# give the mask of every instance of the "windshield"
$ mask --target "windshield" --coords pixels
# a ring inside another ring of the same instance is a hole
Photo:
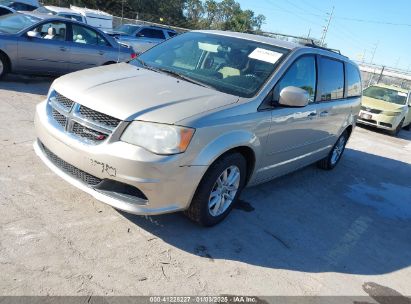
[[[363,95],[364,96],[384,101],[400,105],[406,105],[407,99],[407,93],[402,92],[392,89],[384,88],[382,87],[372,86],[364,90]]]
[[[116,27],[116,31],[123,32],[129,35],[133,35],[135,31],[139,29],[141,27],[134,25],[122,25],[117,28]]]
[[[29,15],[19,14],[11,14],[9,15],[5,15],[0,17],[0,32],[6,33],[13,34],[17,33],[33,25],[39,21],[40,21],[40,19]]]
[[[190,32],[175,37],[153,48],[139,56],[132,64],[153,69],[162,70],[175,75],[180,75],[185,78],[222,92],[237,96],[250,98],[255,95],[273,73],[279,61],[288,51],[277,47],[248,40],[206,33]]]
[[[45,7],[40,7],[36,9],[32,12],[38,13],[49,14],[56,15],[56,12],[54,12],[50,10]]]

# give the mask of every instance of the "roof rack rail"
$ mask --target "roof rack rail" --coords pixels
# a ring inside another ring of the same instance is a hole
[[[302,45],[314,48],[321,49],[333,52],[343,56],[341,53],[341,51],[337,49],[334,49],[321,46],[317,45],[313,40],[311,41],[313,42],[304,44]]]

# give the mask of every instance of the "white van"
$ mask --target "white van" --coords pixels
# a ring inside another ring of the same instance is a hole
[[[105,12],[99,10],[95,10],[91,9],[78,7],[71,5],[70,8],[73,11],[82,15],[85,19],[85,23],[100,29],[104,31],[108,31],[113,29],[113,16]]]
[[[108,31],[112,30],[113,26],[113,17],[109,14],[101,11],[84,8],[73,6],[69,8],[53,6],[43,6],[35,10],[35,12],[40,13],[54,15],[59,16],[70,19],[85,23],[100,29],[104,31]]]

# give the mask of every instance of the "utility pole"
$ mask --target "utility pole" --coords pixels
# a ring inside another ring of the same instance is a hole
[[[396,60],[395,68],[397,69],[398,68],[401,57],[398,57],[397,62]]]
[[[383,66],[381,70],[381,72],[377,81],[377,84],[380,82],[383,76],[385,68],[385,66]]]
[[[375,45],[373,50],[371,59],[370,64],[373,64],[374,58],[379,44],[379,40]]]
[[[331,13],[330,12],[328,20],[325,21],[327,21],[327,25],[324,28],[321,40],[321,46],[324,46],[326,37],[329,29],[329,27],[331,23],[332,17],[333,19],[334,11],[335,7],[333,6]]]
[[[366,50],[365,48],[362,56],[362,63],[364,63],[365,62]]]
[[[311,28],[309,28],[309,31],[307,37],[307,41],[310,37],[311,31]]]
[[[122,2],[121,20],[121,24],[123,24],[124,14],[124,0],[122,0],[121,4]]]

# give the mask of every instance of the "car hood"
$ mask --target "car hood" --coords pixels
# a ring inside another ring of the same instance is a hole
[[[172,124],[189,117],[237,102],[239,98],[235,96],[223,93],[163,74],[124,63],[85,70],[66,75],[56,80],[53,85],[53,89],[64,96],[78,103],[95,110],[122,120],[140,120]]]
[[[362,101],[362,106],[369,108],[385,111],[398,111],[402,110],[405,106],[406,105],[400,105],[388,102],[381,100],[363,96]]]

